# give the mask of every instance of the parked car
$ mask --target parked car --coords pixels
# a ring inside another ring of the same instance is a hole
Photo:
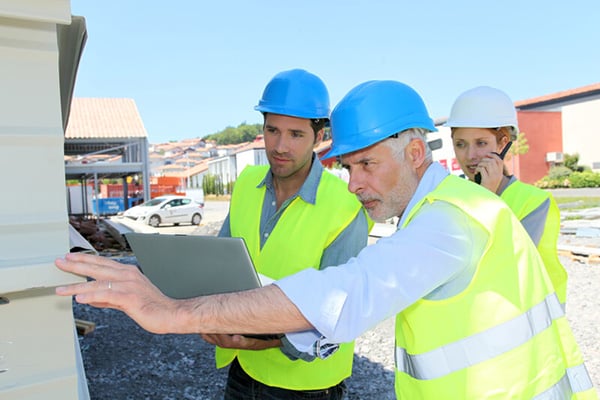
[[[157,228],[160,224],[171,223],[175,225],[182,223],[190,223],[193,225],[199,225],[203,217],[203,209],[204,205],[189,197],[172,195],[157,197],[139,205],[133,207],[123,212],[122,216],[142,222]]]

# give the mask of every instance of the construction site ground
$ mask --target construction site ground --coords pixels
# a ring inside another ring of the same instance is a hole
[[[215,369],[213,348],[196,335],[155,335],[147,333],[120,311],[99,309],[74,303],[74,316],[82,323],[79,338],[91,399],[221,399],[227,371]],[[579,344],[595,387],[600,389],[600,266],[600,208],[561,211],[562,221],[559,242],[559,257],[569,274],[567,315]],[[394,321],[390,318],[364,334],[356,340],[353,374],[347,381],[349,391],[347,400],[370,399],[394,399],[393,355],[394,351],[393,337]],[[178,233],[216,235],[227,212],[227,204],[212,204],[208,201],[204,219],[200,226],[159,227],[155,228],[138,226],[136,222],[124,221],[124,229],[153,230],[163,234]],[[127,263],[136,263],[135,257],[126,249],[102,249],[100,253]],[[380,237],[394,233],[395,224],[375,224],[369,243],[374,243]],[[112,217],[113,222],[119,222],[119,217]]]

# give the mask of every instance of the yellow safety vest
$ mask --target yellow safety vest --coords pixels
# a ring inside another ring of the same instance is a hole
[[[512,210],[520,221],[522,220],[548,199],[550,204],[544,227],[544,230],[537,247],[558,297],[563,306],[566,302],[568,274],[558,258],[557,241],[560,231],[560,211],[553,197],[550,193],[531,185],[529,185],[517,180],[508,186],[500,196]]]
[[[411,210],[402,227],[406,226],[424,202],[444,201],[461,209],[488,232],[489,239],[471,282],[462,292],[447,299],[437,300],[421,299],[396,316],[396,394],[398,399],[538,399],[596,399],[596,394],[561,306],[540,258],[525,230],[506,205],[490,192],[470,182],[451,175]]]
[[[244,238],[256,267],[260,273],[276,280],[308,268],[319,269],[322,253],[354,219],[363,208],[354,195],[348,192],[346,182],[323,170],[317,193],[315,205],[304,202],[299,196],[293,200],[283,213],[262,249],[260,247],[260,214],[266,187],[256,188],[267,173],[268,166],[246,167],[236,182],[230,205],[230,226],[232,236]],[[254,351],[217,348],[216,359],[218,368],[226,366],[236,357],[246,373],[256,380],[270,386],[280,387],[293,390],[315,390],[327,388],[336,385],[351,375],[353,358],[354,343],[348,343],[340,346],[339,350],[326,360],[316,359],[311,362],[300,360],[292,361],[277,348]]]

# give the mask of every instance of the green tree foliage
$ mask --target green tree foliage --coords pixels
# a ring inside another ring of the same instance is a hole
[[[205,195],[212,195],[210,194],[219,195],[223,195],[223,186],[221,181],[220,176],[212,174],[205,174],[203,177],[203,190]]]
[[[219,196],[220,195],[231,194],[234,186],[235,182],[231,182],[223,183],[219,175],[210,174],[206,174],[203,178],[203,183],[202,183],[204,194],[215,195]]]
[[[581,166],[578,164],[579,160],[579,154],[577,153],[571,155],[566,153],[565,152],[564,157],[563,165],[571,170],[575,172],[582,172],[586,170],[586,166]]]
[[[529,150],[529,146],[524,132],[520,132],[517,136],[509,150],[509,154],[514,155],[512,156],[526,154]]]
[[[262,124],[248,124],[244,122],[237,127],[227,127],[222,131],[203,137],[207,140],[215,140],[218,145],[236,144],[253,141],[258,135],[262,134]]]

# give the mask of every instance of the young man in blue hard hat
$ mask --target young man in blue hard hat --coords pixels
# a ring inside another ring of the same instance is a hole
[[[346,183],[325,170],[312,149],[321,142],[330,112],[328,91],[321,78],[300,68],[277,73],[265,87],[262,97],[255,109],[264,115],[263,132],[268,165],[246,167],[236,181],[231,200],[229,213],[221,229],[220,236],[244,237],[259,273],[275,281],[305,268],[320,269],[330,265],[342,264],[355,255],[367,244],[368,227],[366,214],[355,197],[347,191]],[[225,400],[260,399],[342,399],[345,389],[344,379],[352,373],[353,343],[344,344],[328,361],[298,353],[285,336],[269,340],[251,338],[239,335],[204,335],[204,339],[217,346],[216,359],[218,369],[230,365],[225,394]]]
[[[560,303],[535,246],[513,212],[496,195],[478,185],[450,174],[433,160],[424,135],[436,129],[420,96],[411,87],[395,81],[370,81],[353,88],[334,109],[331,116],[333,144],[330,156],[337,156],[350,173],[349,187],[376,222],[399,216],[399,230],[364,249],[341,268],[307,269],[256,290],[177,301],[164,296],[140,274],[137,269],[98,257],[69,254],[55,263],[60,269],[92,277],[97,281],[57,288],[59,295],[75,295],[78,302],[123,310],[147,330],[159,333],[219,333],[238,332],[250,334],[312,330],[322,336],[310,349],[319,355],[333,344],[349,341],[390,316],[396,315],[395,350],[397,399],[593,399],[597,397]]]

